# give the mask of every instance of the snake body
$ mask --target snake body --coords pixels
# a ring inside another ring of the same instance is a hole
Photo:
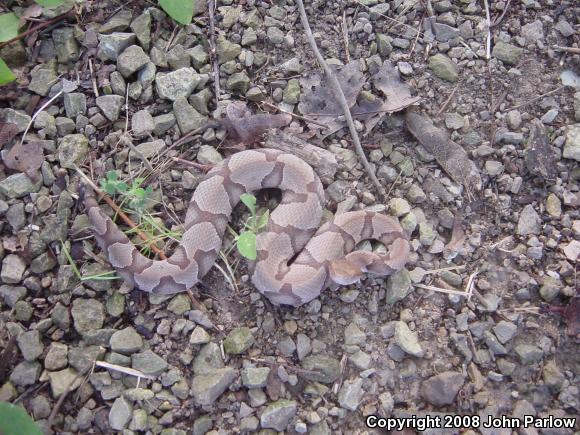
[[[388,275],[400,270],[406,262],[409,252],[407,237],[398,222],[391,217],[368,211],[357,211],[340,214],[319,228],[325,198],[322,184],[312,168],[298,157],[272,149],[240,151],[214,167],[198,185],[189,204],[184,223],[185,232],[179,245],[167,260],[152,260],[142,255],[126,236],[99,207],[93,192],[88,190],[84,195],[84,202],[95,238],[112,265],[126,282],[146,292],[169,294],[185,291],[193,286],[210,270],[218,255],[229,218],[241,195],[266,188],[279,188],[282,192],[282,200],[271,214],[266,229],[257,236],[257,258],[250,277],[254,286],[273,303],[298,306],[311,301],[333,282],[342,285],[358,281],[365,272]],[[375,238],[388,248],[388,254],[380,254],[364,251],[353,251],[358,242]]]

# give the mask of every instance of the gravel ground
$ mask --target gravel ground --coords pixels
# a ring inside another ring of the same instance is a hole
[[[145,207],[169,230],[176,231],[202,171],[173,161],[174,156],[211,166],[241,147],[224,143],[225,128],[209,128],[189,143],[169,149],[180,137],[202,126],[231,101],[245,100],[254,113],[276,107],[300,115],[299,103],[309,96],[305,79],[317,66],[293,0],[218,2],[215,14],[215,65],[206,3],[198,1],[193,24],[179,28],[150,2],[86,1],[81,13],[57,22],[34,39],[1,47],[0,54],[18,74],[18,83],[2,88],[0,122],[16,125],[17,137],[8,141],[0,134],[3,162],[0,166],[0,400],[21,404],[47,432],[50,414],[55,433],[124,433],[179,434],[274,433],[349,434],[380,433],[365,426],[366,416],[394,417],[436,415],[578,417],[579,400],[578,260],[580,253],[580,106],[579,4],[573,1],[519,0],[490,2],[491,44],[487,61],[484,1],[311,1],[306,8],[317,43],[331,65],[360,60],[366,96],[374,90],[369,78],[388,59],[420,102],[412,111],[427,117],[465,151],[479,173],[480,187],[468,189],[449,172],[450,158],[420,144],[407,130],[404,110],[381,117],[370,133],[357,121],[365,151],[390,197],[381,201],[357,160],[347,128],[325,136],[297,117],[286,130],[334,153],[340,166],[327,188],[327,214],[365,208],[397,216],[410,237],[412,250],[406,269],[387,279],[369,278],[357,285],[326,292],[308,305],[294,309],[271,306],[250,285],[245,264],[231,253],[226,264],[234,265],[235,290],[215,267],[194,294],[200,305],[184,293],[171,297],[132,291],[118,280],[78,279],[75,266],[85,278],[111,269],[92,239],[78,194],[79,179],[74,164],[99,181],[114,168],[124,181],[144,177],[153,190]],[[26,157],[28,171],[9,163],[9,152],[32,124],[24,142],[41,145]],[[433,429],[430,433],[511,434],[511,429],[471,427],[464,423],[462,429]],[[574,429],[518,428],[517,434],[572,434]],[[216,105],[214,73],[218,72],[221,92]],[[240,207],[233,218],[237,229],[245,216]],[[467,292],[472,296],[442,293],[439,289]],[[556,47],[576,47],[569,53]],[[381,249],[367,242],[365,249]]]

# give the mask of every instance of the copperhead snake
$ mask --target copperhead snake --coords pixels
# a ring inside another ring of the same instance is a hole
[[[388,275],[402,269],[406,262],[410,249],[407,237],[397,220],[379,213],[360,211],[341,213],[317,230],[320,224],[325,198],[322,184],[312,168],[298,157],[272,149],[239,151],[213,168],[198,185],[189,204],[184,223],[185,232],[179,245],[168,259],[155,261],[143,256],[127,237],[99,207],[93,191],[88,189],[84,193],[84,203],[95,238],[112,265],[126,282],[146,292],[169,294],[185,291],[193,286],[210,270],[218,255],[229,218],[242,193],[268,188],[279,188],[282,192],[282,200],[271,214],[266,230],[257,235],[257,259],[252,266],[251,280],[255,287],[274,304],[299,306],[313,300],[332,283],[347,285],[358,281],[365,272]],[[358,242],[375,238],[388,248],[387,255],[364,251],[353,251]]]

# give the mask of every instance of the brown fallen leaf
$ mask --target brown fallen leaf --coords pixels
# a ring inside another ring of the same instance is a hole
[[[18,143],[11,148],[4,156],[4,162],[7,167],[27,174],[32,180],[37,180],[39,175],[37,171],[41,166],[44,161],[44,157],[42,145],[37,142],[31,142],[27,143]]]
[[[292,120],[292,116],[288,114],[254,114],[249,110],[244,102],[237,101],[229,104],[225,110],[225,117],[221,118],[220,122],[224,125],[228,132],[228,140],[245,144],[260,140],[265,132],[270,129],[283,127],[289,124]]]
[[[481,190],[482,184],[481,178],[479,170],[473,161],[469,159],[468,155],[460,145],[449,139],[448,135],[445,131],[434,126],[431,120],[427,117],[419,115],[413,112],[406,113],[406,124],[408,129],[417,140],[422,144],[424,148],[434,156],[439,164],[445,171],[455,182],[463,184],[467,189],[477,191]]]
[[[10,142],[11,142],[14,137],[18,134],[18,126],[12,123],[7,123],[0,121],[0,149],[2,148]]]

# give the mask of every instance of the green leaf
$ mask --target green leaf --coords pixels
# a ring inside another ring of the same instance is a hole
[[[16,77],[9,68],[6,64],[2,58],[0,58],[0,86],[11,82],[16,79]]]
[[[128,185],[124,182],[120,181],[115,183],[117,184],[115,185],[117,190],[122,193],[127,192],[128,188]]]
[[[0,15],[0,42],[4,42],[12,39],[18,35],[19,25],[19,17],[14,13],[8,13]]]
[[[64,4],[64,0],[35,0],[35,2],[41,6],[49,8],[54,8]]]
[[[133,193],[137,198],[141,199],[145,198],[146,194],[145,190],[143,188],[137,187],[139,188],[134,189]]]
[[[240,234],[236,242],[237,250],[238,248],[239,253],[250,260],[256,260],[257,256],[256,245],[256,234],[252,232],[246,231]]]
[[[179,23],[185,25],[190,24],[193,16],[194,0],[159,0],[159,4],[169,16]]]
[[[240,199],[245,206],[250,210],[253,215],[255,215],[256,211],[256,198],[253,194],[245,193],[240,196]]]
[[[4,435],[19,435],[23,434],[32,435],[42,435],[43,433],[38,426],[22,407],[13,405],[6,402],[0,402],[0,433]]]
[[[269,210],[265,210],[267,211],[261,215],[258,220],[256,228],[258,230],[263,228],[267,225],[269,218]]]
[[[110,171],[108,171],[106,175],[107,180],[112,181],[116,181],[118,178],[117,172],[112,170]]]

